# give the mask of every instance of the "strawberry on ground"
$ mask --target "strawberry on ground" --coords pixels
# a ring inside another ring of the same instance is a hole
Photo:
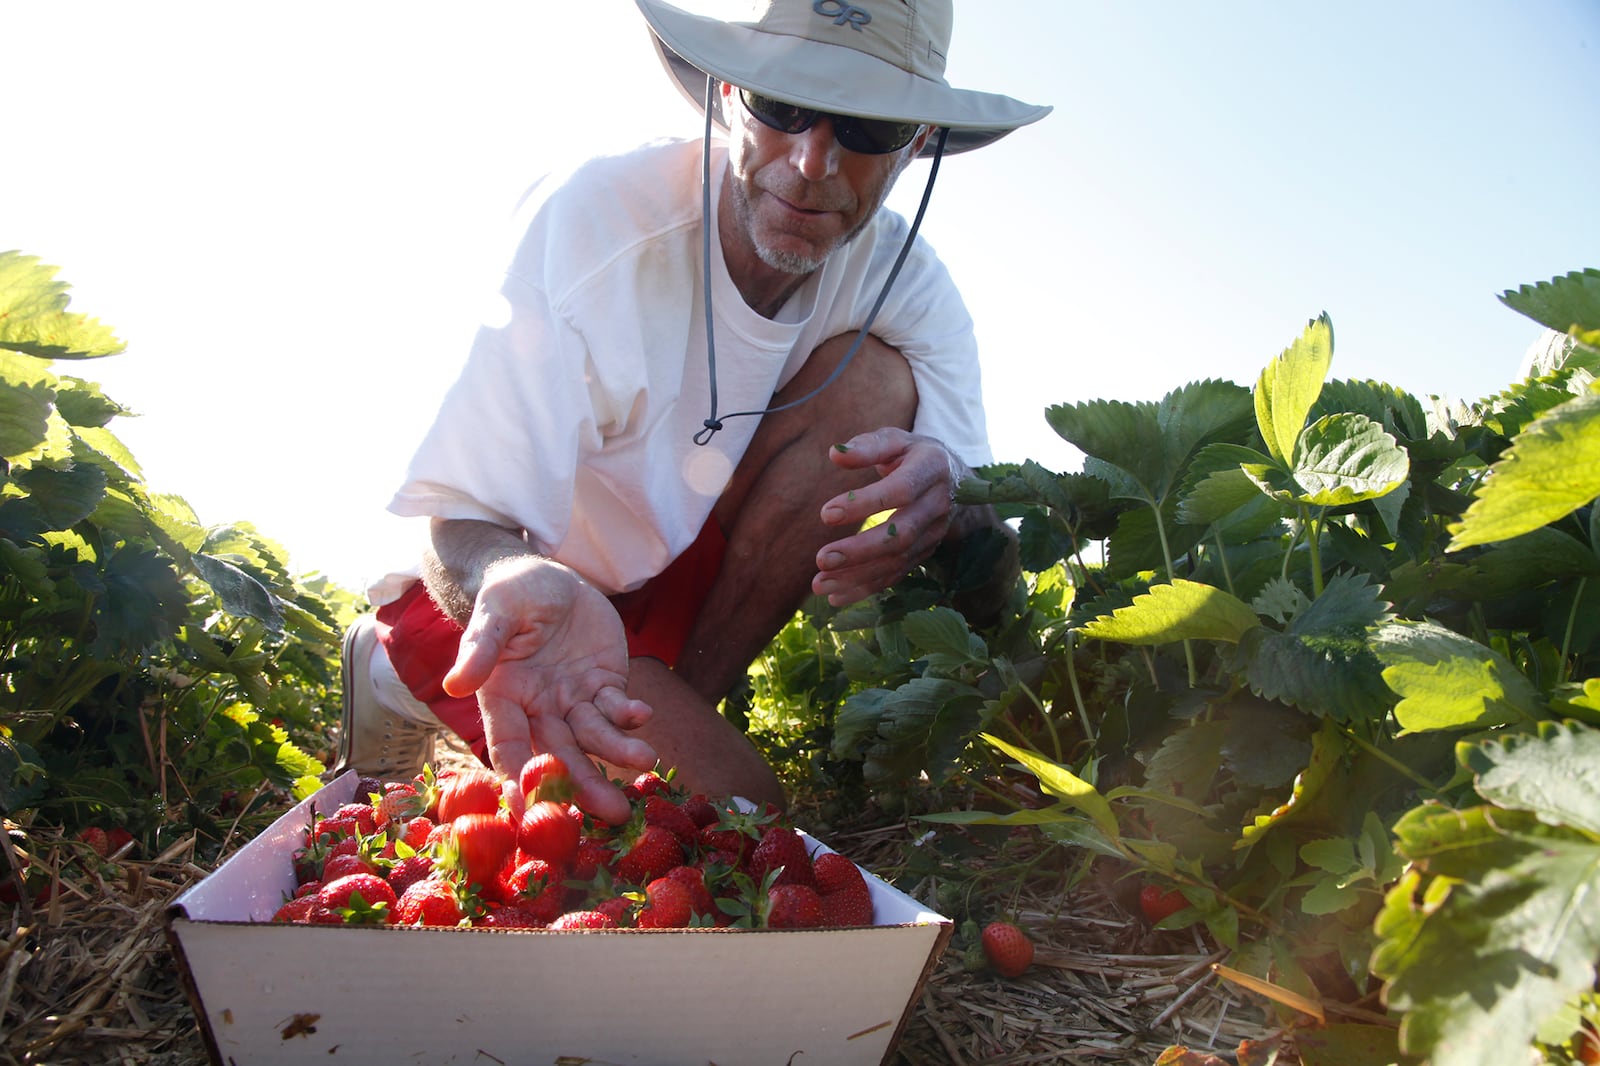
[[[1139,896],[1140,908],[1147,921],[1154,925],[1189,906],[1188,901],[1178,888],[1165,888],[1153,882],[1142,887]]]
[[[1034,947],[1027,935],[1016,925],[1003,921],[994,921],[986,925],[981,932],[981,945],[991,967],[1004,977],[1017,977],[1027,969],[1033,959]]]
[[[105,829],[97,826],[88,826],[78,832],[77,839],[86,844],[101,859],[107,858],[111,852],[109,837]]]

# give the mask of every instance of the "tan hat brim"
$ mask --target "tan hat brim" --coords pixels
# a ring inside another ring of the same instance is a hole
[[[757,31],[749,26],[691,14],[659,0],[636,0],[652,31],[660,58],[682,92],[698,108],[704,106],[705,76],[784,101],[833,113],[919,123],[950,128],[945,155],[986,145],[1014,129],[1045,117],[1053,108],[1021,102],[1005,95],[960,89],[903,70],[853,49],[799,38]]]

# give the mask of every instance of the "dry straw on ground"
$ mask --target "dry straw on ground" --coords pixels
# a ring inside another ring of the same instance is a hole
[[[1108,895],[1091,891],[1080,898],[1022,899],[1018,917],[1038,944],[1034,967],[1015,981],[963,969],[960,950],[949,950],[925,986],[899,1046],[897,1061],[909,1066],[1043,1063],[1148,1066],[1172,1043],[1224,1053],[1267,1030],[1264,1010],[1212,976],[1210,965],[1221,957],[1191,934],[1149,935]],[[42,907],[0,906],[6,920],[0,952],[0,1062],[137,1066],[200,1066],[206,1053],[165,941],[165,908],[177,894],[209,872],[195,862],[192,839],[180,841],[148,860],[119,856],[97,862],[85,845],[36,833],[27,837],[29,860],[52,876],[55,893]],[[901,826],[839,835],[828,842],[870,868],[894,863],[907,835]]]

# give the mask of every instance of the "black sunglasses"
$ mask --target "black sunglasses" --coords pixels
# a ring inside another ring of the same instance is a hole
[[[788,103],[741,89],[740,95],[745,108],[764,125],[786,134],[798,134],[810,128],[822,117],[828,118],[832,125],[835,138],[842,147],[852,152],[873,155],[886,154],[898,151],[910,144],[922,127],[919,123],[871,119],[829,113]]]

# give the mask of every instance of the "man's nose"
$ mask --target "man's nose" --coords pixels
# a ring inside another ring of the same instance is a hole
[[[840,154],[843,150],[836,140],[831,119],[821,115],[811,127],[797,134],[791,135],[790,156],[792,166],[808,181],[820,181],[834,175],[838,168]]]

